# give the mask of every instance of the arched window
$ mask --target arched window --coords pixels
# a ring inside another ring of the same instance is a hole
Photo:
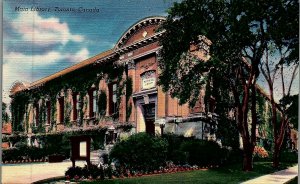
[[[78,95],[79,97],[78,93],[73,92],[72,95],[72,115],[73,113],[72,120],[75,121],[76,121],[78,117],[78,111],[79,107],[78,109],[78,103],[77,105],[78,101]]]
[[[58,98],[59,106],[59,123],[63,123],[64,121],[64,97],[62,96]]]
[[[89,90],[88,94],[89,96],[89,117],[92,118],[90,117],[94,117],[96,116],[97,108],[97,91],[94,87],[93,89]]]
[[[49,100],[47,101],[46,102],[46,124],[49,125],[51,124],[51,104]]]
[[[33,125],[38,126],[39,124],[39,104],[37,101],[34,105],[35,113],[35,118],[34,116],[35,121],[35,124]]]
[[[117,109],[116,111],[117,106],[116,108],[117,96],[117,84],[115,83],[111,83],[108,85],[109,91],[109,115],[111,115],[115,113],[116,113]]]

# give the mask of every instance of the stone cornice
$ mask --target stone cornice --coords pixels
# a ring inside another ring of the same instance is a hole
[[[157,25],[165,21],[165,17],[157,16],[153,17],[149,17],[142,20],[138,22],[129,28],[121,37],[118,41],[116,45],[114,50],[118,50],[119,49],[125,44],[127,40],[139,30],[144,27],[148,26],[149,25]]]

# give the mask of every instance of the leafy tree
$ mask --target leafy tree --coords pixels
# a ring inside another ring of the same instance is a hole
[[[299,68],[299,58],[298,54],[299,44],[299,35],[298,31],[299,19],[299,8],[298,1],[286,1],[281,4],[276,4],[271,7],[275,14],[266,19],[268,25],[266,28],[269,39],[264,50],[264,55],[260,65],[260,69],[263,77],[269,89],[269,96],[272,108],[272,120],[274,139],[273,167],[278,168],[279,164],[280,152],[284,139],[287,126],[290,121],[293,121],[298,118],[297,112],[293,112],[298,110],[298,103],[297,99],[298,95],[294,96],[291,95],[292,85],[297,75]],[[280,118],[277,117],[278,111],[280,112]],[[280,100],[278,104],[278,99]]]
[[[3,123],[7,123],[9,120],[9,116],[7,112],[6,113],[7,105],[7,104],[3,102],[2,103],[2,121]]]
[[[289,121],[293,126],[294,129],[298,130],[298,116],[299,106],[298,108],[299,100],[299,94],[295,95],[294,95],[287,97],[288,102],[289,106],[286,110],[287,115],[289,119]]]
[[[235,114],[238,130],[242,138],[244,151],[243,156],[243,170],[252,170],[252,156],[256,140],[256,136],[255,131],[258,117],[256,111],[256,81],[259,75],[259,67],[269,42],[275,38],[270,35],[276,35],[276,39],[280,40],[283,37],[287,37],[285,32],[280,29],[272,29],[273,22],[283,21],[290,22],[290,17],[277,10],[286,9],[290,10],[288,6],[294,7],[298,3],[295,1],[287,1],[275,0],[266,2],[264,1],[241,1],[185,0],[180,3],[175,3],[173,7],[168,11],[168,17],[162,27],[165,31],[164,37],[161,41],[162,49],[159,65],[162,71],[159,79],[164,91],[169,91],[172,96],[180,99],[180,103],[188,102],[192,107],[198,99],[201,87],[202,89],[205,83],[214,88],[219,88],[221,91],[225,89],[229,90],[232,95],[234,103],[232,108]],[[250,130],[248,123],[250,109],[251,111],[251,117]],[[290,56],[295,56],[296,49],[295,48]],[[214,74],[210,78],[210,73]],[[224,97],[224,93],[219,95]]]

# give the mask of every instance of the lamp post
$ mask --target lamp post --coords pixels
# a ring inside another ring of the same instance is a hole
[[[161,136],[163,136],[165,124],[165,122],[166,124],[165,119],[161,119],[160,118],[159,123],[161,130]]]

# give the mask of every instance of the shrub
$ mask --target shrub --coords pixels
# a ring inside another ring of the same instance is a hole
[[[75,176],[77,176],[80,178],[85,177],[83,178],[87,178],[91,177],[94,179],[101,178],[99,179],[103,180],[106,178],[104,177],[111,178],[112,178],[112,170],[110,166],[104,167],[102,165],[99,167],[95,165],[91,164],[90,166],[86,165],[82,168],[77,166],[73,168],[74,167],[69,167],[65,174],[66,177],[71,179],[75,179]]]
[[[178,164],[185,164],[187,161],[187,156],[185,152],[180,149],[180,145],[185,141],[193,140],[193,138],[187,138],[181,135],[169,134],[165,134],[164,133],[163,138],[167,140],[168,144],[167,153],[167,160],[173,161],[173,163]]]
[[[294,151],[282,151],[280,154],[280,161],[282,162],[293,163],[297,163],[298,161],[298,153]]]
[[[29,147],[25,145],[24,145],[17,148],[13,148],[5,150],[3,150],[2,154],[2,158],[3,162],[10,161],[14,161],[31,160],[37,160],[44,159],[46,155],[45,154],[45,149],[41,148],[33,147]]]
[[[168,142],[169,147],[168,145],[167,159],[178,165],[188,164],[193,165],[195,164],[201,166],[214,165],[218,165],[223,164],[228,161],[229,154],[229,150],[225,148],[221,148],[216,142],[196,139],[193,137],[185,137],[181,135],[169,134],[165,134],[164,137]]]
[[[131,172],[136,171],[142,171],[147,172],[159,169],[159,167],[164,165],[167,157],[167,148],[168,144],[166,140],[159,137],[155,137],[150,135],[146,133],[139,133],[131,136],[126,140],[121,141],[115,145],[110,153],[110,159],[117,161],[118,165],[116,164],[117,169],[124,174],[126,170],[130,170]]]
[[[228,153],[228,158],[226,160],[226,164],[232,164],[241,163],[243,158],[243,150],[239,149],[231,149],[233,150],[229,150]]]
[[[14,160],[12,161],[16,160],[20,160],[22,159],[21,152],[20,150],[16,148],[12,148],[12,149],[3,150],[2,153],[2,161],[4,162]]]
[[[269,155],[267,151],[266,151],[264,147],[259,146],[255,146],[254,149],[253,154],[256,155],[261,158],[265,158],[269,157]]]
[[[222,164],[226,160],[227,154],[226,149],[221,149],[219,145],[215,142],[211,141],[200,140],[194,139],[196,140],[186,141],[181,144],[180,149],[186,153],[187,153],[187,157],[188,163],[191,165],[206,166],[214,165],[218,165]]]
[[[109,164],[109,155],[107,153],[103,153],[100,157],[102,160],[103,164]]]
[[[83,173],[83,169],[81,167],[77,166],[75,167],[69,167],[67,171],[65,172],[65,176],[69,176],[72,180],[75,176],[79,176],[79,178],[81,178]]]

